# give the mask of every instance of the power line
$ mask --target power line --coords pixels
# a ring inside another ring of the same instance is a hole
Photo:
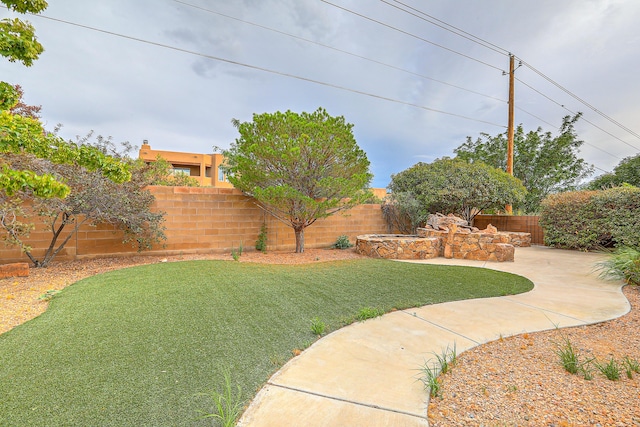
[[[349,9],[335,4],[325,0],[319,0],[324,3],[364,19],[370,21],[408,36],[419,40],[437,47],[468,59],[494,69],[501,71],[503,71],[502,69],[493,65],[483,61],[434,42],[398,28]]]
[[[516,78],[516,80],[533,91],[537,93],[553,103],[564,109],[570,113],[574,115],[577,113],[568,108],[564,105],[554,100],[548,96],[520,79]],[[640,151],[640,149],[633,145],[614,135],[601,127],[582,117],[582,120],[587,123],[598,129],[608,135],[617,140],[638,151]]]
[[[501,53],[508,52],[507,50],[450,24],[398,0],[393,1],[405,7],[410,10],[404,9],[390,3],[386,0],[379,0],[382,2],[406,13],[430,23],[436,26],[480,45],[495,52]],[[634,136],[640,139],[640,135],[604,113],[583,99],[579,97],[558,83],[518,57],[521,64],[526,66],[547,81],[560,89],[607,120]],[[640,151],[639,148],[606,131],[600,127],[585,119],[582,119],[586,122],[614,138],[635,149]],[[564,106],[518,79],[523,84],[542,95],[550,101],[566,109]],[[431,19],[424,18],[425,16]],[[415,13],[409,11],[414,11]]]
[[[609,116],[598,109],[591,104],[576,95],[563,86],[553,80],[523,60],[521,60],[522,64],[527,67],[547,81],[555,86],[567,94],[592,110],[604,118],[632,135],[640,140],[640,135]],[[633,147],[637,150],[639,148]]]
[[[379,95],[313,79],[257,66],[216,56],[201,53],[182,48],[118,33],[86,25],[51,17],[44,15],[33,15],[33,16],[57,22],[114,36],[150,45],[193,55],[209,59],[223,62],[252,69],[316,84],[370,97],[413,107],[420,109],[450,116],[503,128],[505,127],[502,125],[458,114],[432,108],[413,103]]]
[[[41,15],[34,16],[115,36],[135,41],[185,53],[249,68],[282,76],[296,79],[354,93],[434,112],[499,127],[506,128],[502,125],[458,114],[440,110],[413,103],[382,96],[338,85],[265,68],[184,49],[173,46],[134,37],[64,20]],[[345,51],[286,33],[226,15],[188,4],[178,0],[173,0],[179,3],[230,18],[285,35],[351,55],[421,77],[473,93],[503,102],[506,102],[500,99],[441,81],[406,70]],[[624,141],[585,119],[586,122],[637,150],[634,146]],[[618,157],[600,148],[586,142],[584,143],[614,157]],[[544,96],[551,101],[559,105],[558,103],[525,83],[518,79],[528,87]],[[539,117],[519,108],[519,109],[545,123],[550,124]],[[327,1],[321,0],[326,3],[335,6]],[[402,30],[395,29],[408,35]],[[420,39],[429,43],[428,40]],[[367,19],[372,19],[362,16]]]
[[[276,29],[225,14],[206,8],[195,5],[179,0],[172,0],[175,2],[189,7],[220,16],[246,24],[282,35],[298,40],[332,50],[360,59],[380,65],[418,77],[474,94],[498,101],[507,103],[507,101],[490,95],[479,92],[437,79],[399,67],[361,55],[329,45],[324,44],[319,42],[292,34]]]
[[[417,13],[408,12],[409,11],[391,3],[385,0],[379,0],[383,3],[430,23],[447,31],[455,34],[500,54],[507,56],[510,53],[505,49],[463,30],[435,17],[408,5],[398,0],[393,1]]]

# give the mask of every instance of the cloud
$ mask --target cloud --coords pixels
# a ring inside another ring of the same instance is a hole
[[[420,161],[449,155],[470,136],[502,133],[506,124],[508,79],[500,73],[508,67],[508,56],[466,40],[384,3],[337,0],[331,1],[357,15],[323,2],[304,0],[247,0],[234,2],[193,0],[163,2],[114,0],[98,0],[83,3],[61,0],[51,3],[44,15],[113,32],[108,34],[38,17],[30,17],[47,52],[29,69],[5,61],[0,64],[3,79],[23,86],[27,103],[42,104],[44,119],[50,127],[61,121],[68,138],[91,131],[137,144],[148,138],[156,149],[210,152],[213,145],[228,146],[237,135],[230,119],[251,120],[252,114],[279,110],[312,111],[321,106],[353,123],[358,142],[366,151],[375,174],[374,185],[385,187],[390,176]],[[635,96],[640,84],[637,78],[640,4],[633,0],[502,1],[442,0],[427,3],[405,0],[408,4],[509,51],[628,127],[634,127],[640,110]],[[632,145],[640,146],[640,141],[592,111],[528,67],[520,67],[516,73],[516,123],[555,132],[567,110],[585,112],[585,118]],[[584,122],[577,127],[583,140],[614,155],[608,155],[586,145],[581,153],[601,169],[612,169],[621,159],[638,151]],[[137,38],[235,62],[225,62],[118,36]],[[272,70],[265,72],[242,64]]]

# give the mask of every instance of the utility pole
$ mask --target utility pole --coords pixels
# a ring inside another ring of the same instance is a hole
[[[514,55],[510,54],[509,57],[510,61],[509,68],[509,89],[508,112],[508,135],[507,158],[506,172],[513,176],[514,145],[514,74],[515,70],[514,65]],[[505,206],[506,213],[510,215],[513,213],[512,206],[510,204]]]

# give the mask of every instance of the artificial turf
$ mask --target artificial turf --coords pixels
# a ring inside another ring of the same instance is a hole
[[[317,317],[334,330],[353,320],[362,307],[373,307],[388,310],[463,299],[487,297],[525,292],[534,286],[529,280],[515,275],[477,268],[401,263],[382,260],[357,260],[294,266],[253,264],[228,261],[197,261],[155,264],[110,272],[80,281],[55,296],[44,314],[0,336],[0,426],[188,426],[211,425],[211,420],[197,420],[200,411],[211,411],[210,401],[201,394],[217,388],[223,383],[223,371],[229,370],[234,387],[239,384],[248,402],[275,370],[292,356],[292,350],[307,347],[315,338],[311,331],[311,320]]]

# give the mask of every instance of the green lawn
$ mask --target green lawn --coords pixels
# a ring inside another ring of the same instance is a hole
[[[211,425],[211,421],[196,421],[198,410],[210,410],[209,401],[199,394],[220,387],[224,368],[229,370],[234,384],[240,385],[248,402],[274,371],[292,356],[292,349],[309,346],[315,338],[311,331],[311,319],[318,317],[334,330],[353,320],[360,308],[368,306],[388,310],[455,300],[519,293],[530,290],[533,283],[519,276],[482,269],[401,263],[382,260],[359,260],[296,266],[283,266],[239,263],[231,261],[198,261],[156,264],[115,271],[80,281],[55,296],[48,310],[43,315],[0,336],[0,426],[188,426]]]

